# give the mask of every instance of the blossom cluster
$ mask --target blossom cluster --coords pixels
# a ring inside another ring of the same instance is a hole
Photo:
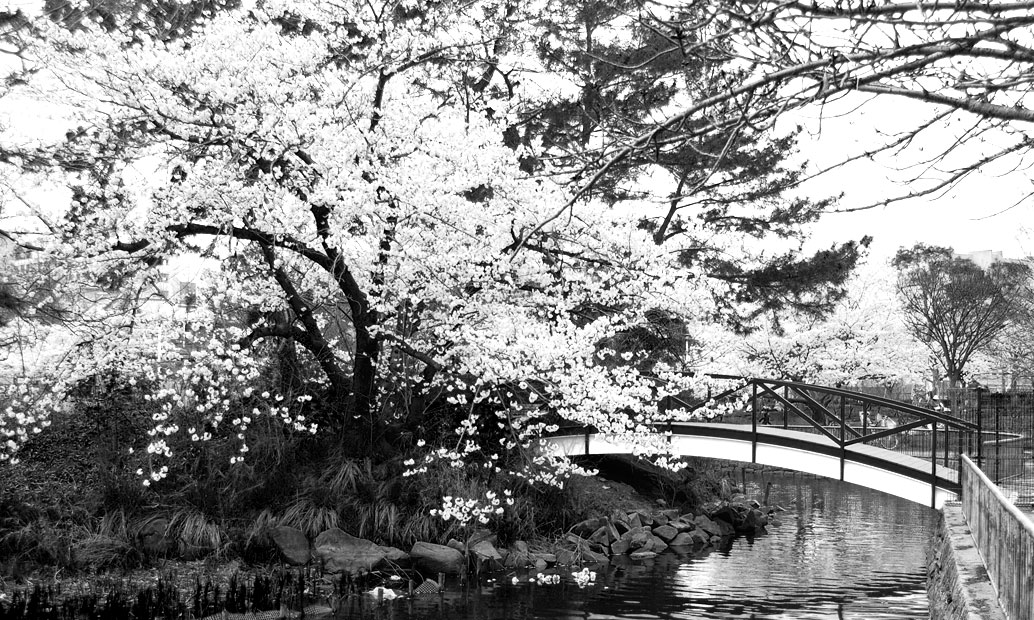
[[[446,521],[453,520],[463,526],[475,521],[481,524],[487,524],[492,517],[504,514],[503,501],[495,491],[486,491],[484,499],[470,498],[465,499],[458,497],[448,496],[442,497],[442,508],[430,509],[430,514],[437,516]],[[504,490],[505,505],[513,505],[512,493],[508,490]]]

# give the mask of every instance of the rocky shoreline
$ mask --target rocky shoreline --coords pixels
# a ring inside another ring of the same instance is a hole
[[[650,559],[670,548],[693,550],[719,545],[723,539],[737,534],[754,535],[764,533],[767,526],[779,525],[775,515],[783,508],[766,506],[741,496],[731,501],[711,502],[695,513],[669,509],[624,511],[617,508],[606,516],[584,520],[571,527],[560,541],[517,541],[505,547],[499,545],[497,536],[489,530],[477,529],[464,541],[451,539],[444,545],[423,541],[415,542],[409,551],[382,545],[354,536],[338,528],[327,529],[310,542],[300,530],[283,526],[272,529],[270,538],[282,561],[293,566],[317,565],[324,574],[356,577],[379,572],[414,571],[426,580],[439,579],[446,575],[462,575],[526,568],[545,570],[550,567],[608,563],[616,556],[626,556],[632,560]]]

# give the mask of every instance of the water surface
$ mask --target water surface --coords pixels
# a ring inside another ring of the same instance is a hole
[[[572,568],[557,568],[563,580],[555,585],[534,584],[534,572],[495,575],[495,581],[453,588],[442,595],[378,603],[353,599],[340,612],[338,617],[405,619],[446,618],[451,620],[526,619],[767,619],[837,620],[926,619],[929,615],[925,589],[926,555],[936,523],[935,511],[876,491],[823,479],[790,474],[763,474],[746,480],[749,496],[761,498],[768,487],[770,503],[787,508],[779,517],[781,524],[762,536],[733,538],[721,548],[697,553],[666,552],[654,560],[633,563],[624,558],[605,569],[597,569],[597,582],[580,589],[571,577]]]

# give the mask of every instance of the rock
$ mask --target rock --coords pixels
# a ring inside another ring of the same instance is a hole
[[[594,531],[588,538],[589,541],[598,543],[602,545],[608,545],[618,537],[611,537],[610,529],[605,526],[601,526]]]
[[[439,573],[454,574],[460,574],[464,572],[466,566],[463,554],[457,550],[448,546],[418,541],[413,545],[410,554],[417,569],[424,573],[435,574]]]
[[[630,546],[628,540],[618,540],[611,544],[610,550],[613,555],[621,555],[625,554],[630,550]]]
[[[663,514],[659,514],[653,515],[652,520],[653,526],[656,527],[667,525],[669,521],[668,517],[662,513]]]
[[[628,515],[624,512],[618,509],[612,511],[610,517],[610,521],[616,525],[620,523],[628,524]]]
[[[170,520],[164,517],[152,517],[143,524],[137,534],[137,540],[138,548],[147,556],[165,556],[176,548],[176,542],[169,532]]]
[[[608,556],[602,553],[597,552],[590,549],[582,549],[580,553],[583,562],[591,562],[595,563],[608,564],[610,560]]]
[[[648,543],[652,534],[650,529],[643,525],[642,527],[634,529],[622,537],[628,541],[631,550],[638,550]]]
[[[540,571],[545,570],[548,566],[547,562],[545,560],[539,559],[535,561],[535,569]]]
[[[721,541],[722,537],[720,536],[715,535],[710,537],[710,541],[709,542],[714,545],[718,545]]]
[[[674,509],[662,510],[661,514],[667,518],[669,522],[674,521],[679,518],[679,511]]]
[[[458,551],[462,554],[465,553],[466,549],[465,545],[459,541],[455,539],[449,539],[445,545],[449,547]]]
[[[649,542],[641,549],[645,551],[652,551],[659,554],[665,550],[668,546],[666,542],[657,536],[651,536]]]
[[[732,526],[734,530],[742,528],[743,524],[743,515],[746,511],[745,507],[741,508],[742,512],[736,510],[731,506],[725,506],[717,511],[709,515],[712,520],[716,522],[725,522]]]
[[[473,546],[482,541],[487,541],[494,546],[497,544],[498,538],[492,531],[485,529],[478,529],[468,537],[466,544],[468,548],[473,548]]]
[[[694,545],[700,545],[705,546],[710,543],[710,536],[704,530],[700,529],[695,529],[689,533],[693,539]]]
[[[643,524],[638,513],[629,513],[627,522],[633,529],[641,527]]]
[[[557,564],[566,566],[574,563],[576,558],[576,554],[572,551],[567,549],[561,549],[556,552]]]
[[[368,540],[352,536],[338,528],[331,528],[318,535],[313,543],[313,554],[322,561],[324,572],[333,574],[342,573],[355,574],[365,571],[370,571],[385,558],[386,554],[379,546]]]
[[[537,563],[540,561],[542,561],[550,565],[556,564],[557,560],[556,555],[549,553],[531,553],[530,558]]]
[[[643,560],[655,558],[658,554],[654,552],[650,551],[637,551],[630,554],[630,558],[633,560]]]
[[[490,560],[499,562],[503,561],[503,557],[494,546],[491,541],[487,539],[483,539],[476,543],[470,547],[471,552],[477,557],[484,560]]]
[[[680,533],[689,531],[695,529],[695,525],[691,522],[686,522],[680,517],[678,520],[670,521],[668,525],[674,527],[676,531]]]
[[[709,535],[717,535],[720,533],[720,529],[718,525],[708,517],[705,515],[699,515],[693,519],[697,528],[702,530]]]
[[[675,547],[684,546],[693,546],[695,543],[694,537],[688,532],[681,532],[668,542],[669,546]]]
[[[609,518],[605,518],[602,527],[605,527],[608,531],[610,539],[609,543],[620,538],[621,532],[619,532],[615,525]]]
[[[517,552],[525,554],[530,554],[530,549],[526,541],[519,540],[514,542],[513,547]]]
[[[269,536],[284,562],[290,565],[299,566],[307,564],[311,557],[309,541],[303,532],[299,529],[287,526],[278,526],[270,529]]]
[[[588,538],[601,526],[600,519],[591,518],[581,521],[577,523],[569,529],[569,531],[583,538]]]
[[[679,532],[676,528],[666,524],[658,527],[654,527],[652,531],[654,535],[662,539],[666,543],[676,537]]]
[[[750,500],[748,504],[751,508],[756,509],[760,509],[761,507],[760,503],[758,501],[754,500]]]
[[[394,547],[378,545],[378,547],[385,555],[384,561],[397,565],[404,566],[402,567],[408,566],[410,559],[410,555],[400,549]]]
[[[729,536],[735,534],[735,530],[733,526],[723,520],[718,520],[714,522],[718,527],[719,530],[718,535],[722,537]]]

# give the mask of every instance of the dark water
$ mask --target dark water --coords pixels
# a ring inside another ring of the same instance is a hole
[[[339,617],[352,618],[545,619],[866,619],[924,619],[929,616],[925,588],[925,558],[936,521],[936,513],[922,506],[863,488],[817,478],[780,474],[747,478],[748,495],[761,499],[768,482],[772,483],[769,502],[788,509],[780,515],[781,525],[756,538],[736,537],[722,549],[693,554],[678,554],[669,550],[654,560],[639,562],[623,561],[597,571],[596,582],[581,589],[573,580],[570,567],[558,571],[563,581],[554,585],[531,583],[535,573],[497,575],[495,581],[453,589],[443,595],[382,602],[354,599],[339,612]]]

